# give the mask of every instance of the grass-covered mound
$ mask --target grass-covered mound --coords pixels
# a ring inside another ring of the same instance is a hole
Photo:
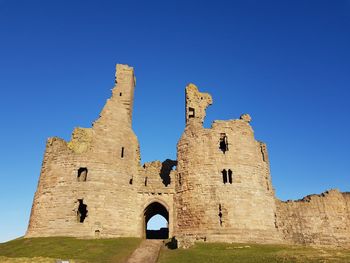
[[[188,263],[248,263],[256,262],[254,263],[289,263],[296,262],[300,263],[317,262],[337,262],[341,263],[350,262],[350,250],[315,249],[310,247],[296,246],[272,245],[258,245],[211,243],[198,243],[188,249],[177,249],[175,250],[163,249],[162,248],[158,263],[171,263],[175,262]]]
[[[48,257],[53,263],[52,259],[72,260],[70,262],[123,262],[136,248],[140,244],[140,239],[134,238],[99,239],[80,239],[65,237],[47,237],[45,238],[31,238],[27,239],[21,238],[4,243],[0,243],[0,261],[12,262],[10,258],[18,258],[13,262],[48,262]],[[22,258],[37,258],[31,260]]]

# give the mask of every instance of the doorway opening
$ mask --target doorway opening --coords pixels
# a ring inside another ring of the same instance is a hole
[[[165,206],[164,206],[158,202],[153,202],[147,206],[144,212],[144,219],[145,235],[146,239],[167,239],[169,236],[169,213]]]

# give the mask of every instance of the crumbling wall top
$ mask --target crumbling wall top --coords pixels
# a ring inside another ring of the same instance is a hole
[[[248,123],[250,123],[252,119],[250,115],[248,114],[242,114],[240,117],[240,119]]]
[[[86,152],[89,148],[91,144],[92,141],[93,131],[91,128],[82,128],[79,127],[75,128],[72,134],[71,140],[72,141],[68,142],[67,146],[76,153],[81,153]]]
[[[199,92],[197,86],[191,83],[186,87],[186,125],[191,124],[198,124],[202,125],[204,121],[204,119],[206,115],[206,110],[208,106],[212,104],[212,99],[211,95],[207,93],[203,93]]]
[[[127,76],[131,76],[133,77],[134,85],[135,85],[136,80],[134,76],[134,68],[124,64],[116,64],[115,80],[115,84],[120,83],[126,80],[129,80],[125,77]]]
[[[157,161],[149,162],[144,164],[141,170],[141,174],[144,178],[144,182],[139,190],[143,192],[148,191],[163,191],[167,188],[170,192],[174,192],[174,185],[173,180],[175,176],[175,172],[174,168],[177,164],[178,161],[167,159],[163,162]]]
[[[341,192],[337,189],[329,189],[322,193],[318,194],[311,194],[304,197],[300,199],[296,200],[288,200],[286,201],[278,200],[278,202],[287,204],[290,203],[288,204],[308,203],[312,201],[320,198],[333,197],[343,195],[345,194]]]
[[[112,90],[112,95],[107,101],[105,105],[100,114],[99,118],[93,123],[93,127],[98,126],[111,126],[116,123],[119,127],[123,126],[131,128],[132,118],[132,113],[134,96],[135,84],[135,80],[134,71],[133,67],[126,65],[120,64],[116,64],[115,81],[115,85]]]

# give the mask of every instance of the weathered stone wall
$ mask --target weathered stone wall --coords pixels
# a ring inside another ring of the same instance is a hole
[[[250,120],[249,115],[242,115],[240,120],[220,121],[215,121],[210,129],[205,129],[202,125],[205,114],[205,108],[213,101],[209,95],[200,93],[194,85],[190,84],[186,89],[186,115],[187,124],[184,132],[178,144],[178,159],[175,202],[176,212],[176,234],[180,240],[188,238],[211,241],[244,242],[276,242],[280,240],[275,224],[275,209],[274,192],[271,183],[266,145],[255,140],[252,128],[249,124]],[[226,183],[224,177],[223,170],[226,171]]]
[[[176,171],[174,169],[177,162],[172,160],[167,159],[163,162],[157,161],[146,163],[143,166],[140,170],[140,174],[137,187],[138,187],[138,197],[139,203],[143,205],[139,211],[142,213],[144,212],[147,206],[153,202],[157,202],[163,205],[168,211],[169,215],[168,220],[169,232],[169,236],[173,236],[174,220],[174,199],[175,187],[174,180]],[[142,223],[141,227],[141,231],[146,228]]]
[[[298,201],[290,201],[284,202],[277,200],[277,226],[283,237],[288,243],[322,246],[333,246],[350,248],[350,193],[342,193],[337,190],[331,190],[319,195],[310,195]]]
[[[95,235],[108,237],[115,236],[142,236],[144,232],[144,224],[143,211],[148,204],[155,200],[161,200],[172,211],[173,202],[171,186],[164,187],[164,195],[158,183],[154,186],[155,178],[160,177],[159,173],[153,174],[140,166],[139,144],[131,126],[132,107],[135,82],[133,68],[123,65],[117,65],[116,72],[116,85],[112,91],[112,97],[107,102],[101,113],[99,118],[90,129],[76,128],[72,136],[72,140],[67,143],[63,140],[58,138],[50,138],[47,144],[38,187],[34,198],[27,237],[40,236],[70,236],[91,237]],[[79,198],[87,208],[87,215],[83,223],[77,217],[79,205]],[[87,168],[86,182],[82,178],[85,174],[78,177],[79,168]],[[144,184],[145,172],[150,179],[147,188]]]

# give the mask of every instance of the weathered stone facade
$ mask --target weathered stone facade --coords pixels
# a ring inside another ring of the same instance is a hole
[[[350,248],[350,193],[342,193],[337,190],[330,190],[318,195],[309,195],[300,200],[283,202],[277,200],[277,225],[283,239],[290,243],[311,245],[326,246],[330,245]]]
[[[169,237],[175,236],[181,246],[190,245],[194,240],[209,241],[308,244],[350,247],[350,195],[333,190],[319,196],[309,196],[300,201],[290,202],[282,202],[276,199],[271,180],[267,149],[264,143],[255,140],[253,130],[250,125],[251,117],[244,113],[239,120],[215,121],[210,129],[202,127],[207,107],[213,103],[209,94],[199,92],[195,85],[189,84],[186,88],[186,127],[177,147],[177,161],[170,160],[150,162],[141,166],[138,140],[131,127],[133,100],[135,84],[134,69],[126,65],[117,65],[115,84],[112,93],[100,115],[91,128],[76,128],[73,132],[71,141],[67,142],[57,137],[48,139],[38,186],[33,203],[29,225],[26,237],[49,236],[104,237],[146,237],[146,223],[154,214],[160,214],[168,220]]]

